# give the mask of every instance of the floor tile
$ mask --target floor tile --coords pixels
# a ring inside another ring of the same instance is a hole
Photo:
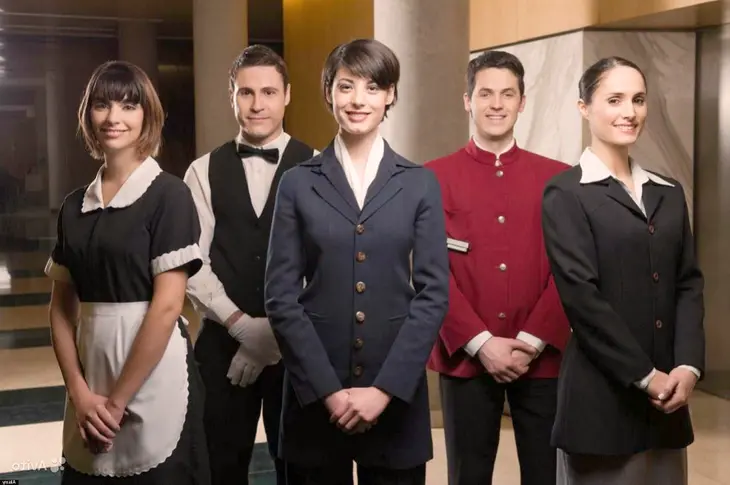
[[[42,293],[14,293],[10,294],[4,293],[0,293],[0,307],[9,307],[32,306],[48,305],[51,296],[50,292],[44,292]]]
[[[0,330],[15,330],[31,328],[49,328],[48,305],[45,304],[41,305],[4,307],[0,307]]]
[[[42,423],[48,422],[61,421],[64,413],[66,394],[64,386],[56,386],[52,387],[9,390],[0,392],[0,427]]]
[[[49,328],[37,328],[33,329],[7,330],[0,330],[0,349],[14,349],[34,347],[42,347],[51,345],[51,336]]]
[[[13,278],[11,274],[10,280],[7,284],[0,286],[0,295],[15,294],[44,293],[50,293],[52,288],[52,280],[49,278],[42,275],[39,277]]]
[[[7,390],[37,388],[63,385],[63,380],[53,349],[49,347],[35,347],[22,349],[0,350],[0,387],[0,391]]]

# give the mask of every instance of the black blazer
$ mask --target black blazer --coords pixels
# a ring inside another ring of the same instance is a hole
[[[268,254],[265,288],[266,310],[280,346],[286,369],[280,445],[280,454],[286,461],[314,466],[336,459],[352,459],[367,466],[406,468],[425,463],[433,456],[425,365],[448,307],[448,259],[440,188],[433,173],[400,157],[387,145],[376,177],[369,189],[361,212],[331,145],[322,153],[283,174],[278,191]],[[377,386],[394,397],[374,427],[364,434],[348,436],[331,423],[322,399],[341,388]]]
[[[553,445],[568,452],[606,455],[635,453],[648,449],[685,447],[693,441],[693,431],[687,406],[667,416],[651,406],[648,394],[634,386],[655,368],[667,373],[682,363],[704,371],[703,278],[695,259],[694,246],[683,189],[676,181],[666,178],[674,187],[661,185],[650,181],[642,186],[646,217],[620,184],[613,178],[580,185],[581,167],[576,166],[556,177],[545,187],[543,205],[543,226],[547,251],[559,293],[573,331],[563,362],[559,380],[558,410],[553,432]]]

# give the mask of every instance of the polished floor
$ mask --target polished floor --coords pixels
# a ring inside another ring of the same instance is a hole
[[[50,343],[47,314],[50,286],[42,271],[50,251],[55,223],[50,217],[42,216],[0,217],[0,479],[17,478],[22,485],[47,485],[60,483],[61,421],[65,394],[62,379]],[[730,402],[698,390],[691,403],[697,438],[689,450],[690,485],[730,485]],[[519,471],[511,422],[505,416],[494,480],[494,485],[519,485]],[[266,453],[264,432],[260,429],[257,438],[258,446],[250,471],[250,484],[255,485],[274,484],[271,462]],[[427,484],[432,485],[446,485],[446,462],[442,429],[433,429],[435,458],[428,464]],[[195,335],[199,322],[188,305],[184,311],[191,323],[191,334]]]

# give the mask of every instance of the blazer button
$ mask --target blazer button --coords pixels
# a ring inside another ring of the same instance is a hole
[[[652,277],[655,282],[658,282],[659,280],[659,275],[656,271],[655,273],[653,273]]]
[[[365,291],[366,285],[362,282],[357,282],[355,286],[355,288],[358,293],[362,293]]]
[[[366,254],[363,252],[358,252],[356,256],[356,260],[359,262],[364,262],[366,259]]]
[[[356,233],[359,234],[363,234],[365,231],[365,229],[363,225],[362,224],[358,224],[356,227]]]
[[[655,232],[655,228],[653,224],[650,224],[648,227],[649,232],[650,234],[654,234]]]
[[[502,170],[498,170],[496,173],[497,178],[498,177],[502,177],[504,173]]]
[[[359,377],[362,376],[363,372],[363,367],[360,365],[356,365],[353,370],[353,374],[355,377]]]
[[[503,312],[499,312],[501,313],[497,313],[499,314],[497,315],[499,319],[504,320],[506,318],[506,314]]]
[[[663,325],[663,322],[660,320],[658,320],[655,322],[656,328],[661,329]]]
[[[359,323],[363,323],[365,320],[365,316],[364,312],[360,311],[357,311],[355,317],[357,322]]]
[[[362,348],[364,343],[362,339],[358,337],[358,338],[355,339],[354,343],[354,347],[357,351],[358,350]]]
[[[503,263],[499,265],[499,269],[502,271],[506,271],[507,269],[507,268],[506,264]]]

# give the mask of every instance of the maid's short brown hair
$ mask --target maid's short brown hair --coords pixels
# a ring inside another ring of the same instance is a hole
[[[165,115],[160,101],[155,89],[146,73],[134,64],[124,61],[114,60],[102,64],[95,69],[87,85],[78,110],[79,129],[82,135],[86,146],[92,157],[96,159],[103,159],[104,154],[95,135],[91,122],[90,112],[95,102],[127,102],[140,105],[143,109],[144,117],[143,124],[137,148],[140,157],[156,156],[159,152],[162,142],[162,131]]]
[[[373,39],[357,39],[337,46],[329,55],[322,72],[321,87],[324,98],[331,110],[331,104],[327,99],[332,88],[337,71],[342,68],[349,70],[353,75],[371,80],[381,89],[388,89],[392,86],[394,90],[394,98],[392,103],[386,107],[385,114],[396,103],[398,95],[397,85],[400,77],[400,65],[397,57],[393,51],[383,43]]]

